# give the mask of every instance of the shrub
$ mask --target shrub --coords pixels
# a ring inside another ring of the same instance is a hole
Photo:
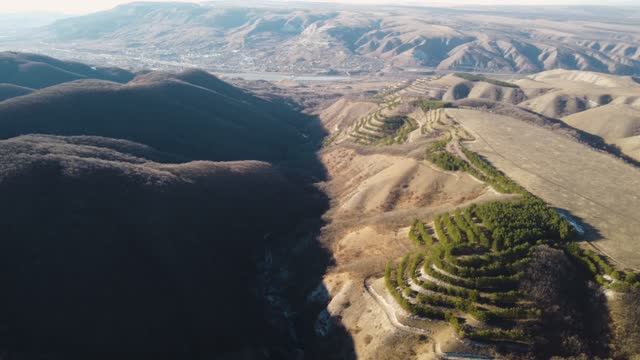
[[[478,74],[462,73],[455,73],[455,76],[469,81],[476,82],[480,81],[485,82],[499,86],[505,87],[516,88],[520,87],[516,84],[515,84],[494,79],[487,78],[483,76]]]
[[[406,267],[407,267],[409,260],[409,256],[408,254],[404,256],[404,257],[398,266],[396,270],[396,280],[397,286],[398,286],[403,290],[407,289],[407,284],[405,278]]]
[[[465,337],[466,336],[466,332],[462,321],[458,318],[452,315],[447,317],[449,318],[448,319],[449,323],[452,327],[457,335],[461,337]]]
[[[474,255],[464,258],[451,257],[451,260],[454,264],[463,267],[488,267],[495,263],[511,263],[525,257],[530,251],[533,246],[527,242],[505,250],[481,255]]]
[[[433,142],[430,146],[427,147],[426,154],[426,159],[442,169],[449,171],[466,171],[470,168],[468,163],[462,159],[446,151],[446,145],[450,142],[450,137]]]
[[[416,219],[410,228],[409,233],[408,235],[410,240],[415,244],[419,246],[423,246],[424,244],[423,239],[421,238],[417,228],[417,224],[421,222],[420,221]]]
[[[412,103],[414,104],[412,105],[421,107],[424,111],[428,111],[437,109],[446,108],[452,107],[452,104],[450,103],[437,100],[429,100],[423,99],[421,100],[417,100]]]
[[[440,243],[444,244],[448,242],[448,239],[443,230],[442,223],[442,216],[440,215],[434,219],[434,229]]]
[[[618,291],[624,292],[632,289],[636,287],[640,288],[640,276],[634,272],[628,271],[626,272],[618,271],[602,256],[590,250],[581,248],[575,243],[570,243],[565,246],[565,252],[593,276],[594,280],[599,284],[603,286],[607,286]],[[605,279],[603,275],[608,275],[616,281],[612,283]]]
[[[446,212],[443,216],[444,222],[445,228],[446,226],[447,233],[452,241],[455,243],[462,243],[463,239],[461,233],[459,229],[453,222],[449,214],[447,213]]]
[[[476,340],[494,341],[498,340],[502,340],[518,342],[529,342],[530,338],[523,330],[519,329],[512,329],[508,330],[500,329],[483,329],[479,330],[475,330],[467,333],[467,337]]]
[[[418,221],[417,225],[417,229],[418,233],[422,239],[422,243],[427,246],[431,245],[433,242],[433,240],[429,233],[427,232],[424,224],[422,221]]]
[[[453,285],[469,289],[477,290],[498,291],[504,291],[516,289],[524,273],[520,272],[510,276],[482,277],[477,277],[469,279],[452,277],[435,270],[431,268],[431,262],[426,261],[424,271],[431,276],[439,280],[447,283]]]
[[[414,255],[409,263],[407,270],[409,274],[409,278],[413,280],[415,282],[417,282],[417,277],[416,273],[418,265],[423,258],[422,254],[419,253]]]
[[[496,191],[503,193],[510,193],[526,195],[530,195],[526,190],[497,169],[481,156],[463,147],[460,148],[471,164],[484,174],[480,175],[480,179],[487,182],[493,186]]]
[[[419,246],[429,246],[433,243],[433,239],[427,231],[423,222],[416,219],[413,223],[410,229],[409,233],[409,237],[413,242]]]
[[[503,246],[509,248],[523,242],[531,242],[543,238],[567,240],[569,236],[561,230],[569,224],[554,210],[550,208],[541,200],[531,197],[526,198],[516,201],[486,203],[476,207],[475,212],[485,225],[492,233],[493,240],[502,242]]]

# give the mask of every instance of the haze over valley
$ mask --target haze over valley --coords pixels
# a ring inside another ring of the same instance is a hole
[[[43,52],[53,56],[121,67],[172,69],[198,67],[217,72],[257,72],[353,74],[360,73],[395,72],[411,69],[428,69],[506,73],[530,73],[558,68],[626,74],[640,73],[640,50],[637,45],[640,35],[636,26],[640,13],[636,7],[621,8],[588,6],[479,8],[475,7],[418,7],[379,5],[344,5],[313,3],[251,2],[220,1],[200,4],[180,3],[135,3],[88,15],[65,18],[41,27],[33,27],[0,39],[0,49]]]

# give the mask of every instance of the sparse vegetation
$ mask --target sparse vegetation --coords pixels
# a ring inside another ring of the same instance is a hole
[[[413,119],[407,116],[401,115],[384,115],[389,111],[400,105],[400,100],[397,98],[393,98],[384,100],[378,109],[359,120],[350,134],[350,137],[358,143],[369,145],[384,145],[401,144],[407,141],[409,134],[418,128],[418,123]]]
[[[613,348],[615,359],[636,359],[640,353],[640,310],[640,289],[636,287],[621,294],[619,298],[613,302],[612,307],[614,341]]]
[[[447,151],[446,147],[450,140],[450,136],[446,138],[434,142],[426,149],[426,159],[443,169],[449,171],[467,171],[469,167],[468,163],[452,154]]]
[[[514,88],[519,88],[519,86],[515,84],[488,78],[478,74],[462,73],[455,73],[455,76],[469,81],[478,82],[480,81],[490,83],[498,86]]]
[[[618,271],[602,256],[588,249],[582,248],[575,243],[571,243],[566,245],[565,249],[567,254],[571,256],[582,268],[590,273],[593,278],[599,285],[619,291],[625,292],[632,290],[640,290],[640,275],[631,271]]]
[[[464,171],[489,184],[497,191],[503,193],[518,194],[526,196],[531,196],[531,194],[508,177],[494,167],[487,161],[479,155],[460,145],[461,150],[469,162],[447,151],[447,146],[451,140],[451,135],[434,142],[427,147],[426,154],[426,159],[443,169],[449,171]]]
[[[421,246],[428,246],[432,244],[433,240],[431,236],[427,231],[423,222],[417,219],[413,223],[410,229],[409,233],[409,237],[416,245]]]
[[[461,146],[462,151],[469,161],[470,161],[474,168],[471,174],[493,186],[496,191],[503,193],[508,193],[526,195],[530,195],[526,190],[505,175],[494,167],[487,161],[479,155]]]
[[[558,248],[564,248],[592,277],[599,284],[626,294],[640,289],[639,274],[617,270],[602,256],[569,243],[575,233],[572,225],[546,204],[492,166],[486,159],[463,147],[459,147],[467,160],[448,152],[451,135],[431,143],[426,152],[427,159],[443,169],[451,171],[464,171],[490,184],[499,192],[520,195],[514,200],[473,205],[468,208],[435,216],[433,230],[437,236],[427,254],[413,257],[411,280],[427,292],[422,295],[418,294],[421,303],[448,309],[445,315],[458,335],[481,341],[502,341],[532,344],[534,340],[529,331],[531,327],[523,325],[548,320],[541,309],[537,309],[528,301],[529,295],[520,291],[526,272],[530,270],[533,251],[549,245]],[[467,315],[484,324],[483,328],[475,328],[469,325]],[[555,341],[563,335],[549,332]],[[571,322],[561,326],[572,327]]]
[[[424,99],[420,100],[413,101],[413,105],[416,106],[420,107],[423,111],[427,111],[452,107],[452,103],[436,100],[429,100]]]
[[[398,128],[394,130],[394,126],[398,123],[394,123],[394,125],[387,128],[383,127],[383,132],[390,134],[385,137],[380,139],[378,142],[386,145],[399,144],[405,143],[408,139],[409,134],[418,128],[418,124],[415,120],[408,117],[400,117],[396,119],[400,119],[402,121],[402,125]],[[384,124],[387,124],[386,120]]]
[[[331,135],[324,138],[322,144],[322,148],[327,147],[331,145],[336,139],[340,134],[340,132],[335,132],[335,133]]]

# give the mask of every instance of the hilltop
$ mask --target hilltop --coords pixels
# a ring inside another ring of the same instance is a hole
[[[11,84],[19,86],[38,89],[74,80],[85,79],[99,79],[117,82],[124,83],[132,79],[134,75],[130,72],[119,68],[108,68],[91,66],[76,62],[63,61],[46,56],[26,53],[8,52],[0,52],[0,84],[5,83]]]
[[[24,134],[36,133],[62,135],[92,135],[130,140],[148,145],[165,152],[181,156],[185,159],[222,161],[250,159],[296,163],[312,152],[315,140],[322,131],[311,119],[296,112],[277,99],[265,100],[230,85],[203,71],[189,70],[178,74],[153,72],[137,76],[125,84],[102,80],[86,79],[71,81],[42,89],[23,96],[0,102],[0,138],[8,138]]]

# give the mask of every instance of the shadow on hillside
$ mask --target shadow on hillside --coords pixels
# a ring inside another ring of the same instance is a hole
[[[332,256],[316,239],[323,225],[321,217],[329,208],[329,198],[313,184],[328,177],[316,154],[325,132],[318,119],[301,113],[276,100],[259,106],[287,119],[286,138],[268,154],[278,172],[237,167],[228,172],[206,172],[199,167],[211,165],[133,165],[111,157],[108,162],[100,160],[94,149],[107,146],[89,138],[81,140],[92,147],[76,150],[77,139],[37,149],[30,148],[37,139],[18,144],[0,140],[1,167],[13,170],[0,175],[0,217],[4,235],[0,247],[0,283],[4,284],[0,307],[1,334],[7,358],[36,359],[213,359],[355,359],[352,338],[336,319],[329,335],[320,337],[313,328],[327,301],[308,301],[311,291],[328,292],[320,285]],[[102,136],[129,135],[126,121],[96,124],[64,119],[67,108],[49,102],[32,110],[35,114],[55,108],[46,125],[34,125],[40,133]],[[196,160],[221,160],[216,158],[192,158],[193,154],[221,154],[237,161],[235,154],[215,148],[218,143],[189,144],[173,134],[135,132],[133,140],[143,142],[145,135],[158,151]],[[178,180],[156,181],[159,166],[179,174]],[[109,114],[121,116],[136,108],[131,104]],[[294,137],[290,125],[297,129],[304,141],[284,142]],[[252,100],[248,94],[240,94],[243,101]],[[36,132],[23,128],[24,133]]]
[[[307,197],[303,202],[310,212],[304,221],[298,223],[294,232],[276,251],[270,254],[276,264],[278,258],[281,264],[287,264],[275,275],[284,291],[284,297],[290,299],[295,315],[292,321],[303,352],[299,353],[305,359],[323,360],[338,359],[342,360],[356,359],[354,344],[350,334],[341,323],[340,319],[330,316],[326,310],[330,297],[329,292],[322,282],[324,274],[333,263],[332,255],[319,241],[320,230],[326,225],[321,216],[329,209],[329,200],[326,194],[317,188],[314,184],[328,180],[328,174],[317,153],[328,133],[317,117],[303,114],[289,99],[270,100],[299,113],[301,119],[307,125],[302,132],[308,141],[308,151],[295,153],[280,166],[281,170],[300,185]]]
[[[526,293],[531,301],[535,302],[542,311],[542,321],[533,325],[532,331],[542,336],[536,336],[532,350],[536,358],[547,359],[557,355],[566,358],[606,358],[610,334],[609,322],[605,296],[600,289],[589,284],[590,276],[573,261],[561,250],[543,246],[537,248],[531,255],[531,261],[526,271],[520,290]]]
[[[602,240],[602,236],[599,230],[594,227],[583,219],[573,214],[567,209],[556,208],[556,211],[566,220],[570,223],[576,234],[578,240],[592,242]]]

